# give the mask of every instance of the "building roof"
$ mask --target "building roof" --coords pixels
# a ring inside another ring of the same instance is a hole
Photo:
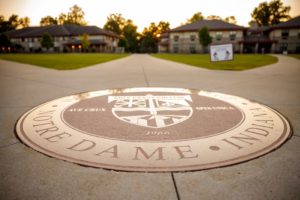
[[[252,27],[248,28],[248,30],[246,31],[253,33],[260,33],[265,32],[270,30],[272,28],[269,26],[259,26],[257,27]]]
[[[273,26],[272,28],[276,29],[289,28],[300,28],[300,16],[296,17],[285,22],[280,23]]]
[[[14,30],[7,32],[7,33],[11,38],[30,37],[41,37],[44,33],[48,33],[52,36],[76,36],[81,35],[85,33],[89,35],[106,35],[114,37],[118,37],[118,35],[110,31],[104,30],[96,26],[90,26],[70,25],[48,25],[50,26],[36,27],[27,27],[22,29]]]
[[[172,32],[182,32],[193,31],[197,31],[202,28],[206,26],[207,27],[209,31],[228,30],[242,30],[246,29],[244,27],[229,23],[226,22],[221,20],[198,20],[198,21],[175,28],[169,31]]]

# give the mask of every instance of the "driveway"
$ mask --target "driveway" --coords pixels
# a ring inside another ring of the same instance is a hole
[[[139,55],[135,54],[125,58],[73,71],[60,71],[0,60],[0,90],[2,94],[0,100],[0,199],[23,199],[27,200],[38,199],[50,200],[69,199],[99,199],[104,200],[145,199],[180,200],[199,199],[286,199],[300,199],[300,72],[300,60],[282,55],[276,55],[279,59],[279,63],[259,68],[240,72],[208,70],[154,58],[148,55]],[[147,173],[119,172],[101,169],[85,167],[45,156],[21,144],[14,134],[14,125],[18,118],[26,111],[35,106],[47,101],[76,93],[96,90],[129,87],[174,87],[187,88],[225,93],[243,97],[265,104],[279,111],[289,119],[294,131],[293,136],[280,148],[266,155],[248,162],[226,167],[201,171],[180,173]]]

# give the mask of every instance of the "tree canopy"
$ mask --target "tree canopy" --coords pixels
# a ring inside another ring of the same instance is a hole
[[[69,9],[69,11],[66,16],[67,16],[64,22],[64,24],[71,24],[82,25],[86,25],[87,23],[84,18],[85,13],[84,12],[79,6],[75,5]]]
[[[139,35],[137,31],[137,27],[133,22],[133,21],[129,19],[127,21],[121,14],[117,13],[113,13],[115,14],[111,14],[107,17],[107,21],[104,26],[103,29],[111,31],[119,35],[120,36],[120,40],[119,41],[118,46],[123,47],[124,47],[126,52],[138,52],[139,50],[139,43],[138,39]]]
[[[85,33],[84,34],[79,36],[80,38],[80,40],[82,44],[83,51],[86,51],[87,49],[90,45],[91,44],[89,40],[89,35]]]
[[[191,18],[187,19],[185,23],[183,24],[187,24],[192,23],[199,20],[203,20],[204,18],[204,17],[201,12],[196,12]]]
[[[126,52],[157,52],[158,41],[161,34],[169,30],[170,24],[167,22],[160,21],[157,25],[155,23],[151,23],[149,27],[145,28],[141,34],[137,31],[138,28],[131,19],[125,19],[120,13],[114,13],[116,14],[111,14],[107,17],[107,21],[103,28],[106,30],[112,31],[120,36],[119,42],[117,46],[124,47]]]
[[[138,42],[139,33],[137,31],[137,26],[135,25],[134,24],[132,20],[127,20],[124,26],[122,31],[123,33],[123,35],[127,42],[127,46],[124,46],[126,51],[131,52],[138,52],[139,50],[139,40]]]
[[[152,53],[153,53],[157,52],[158,48],[159,36],[163,33],[168,32],[166,31],[170,30],[170,24],[167,22],[161,21],[156,25],[153,21],[148,28],[144,28],[141,39],[141,52]]]
[[[47,50],[52,47],[54,46],[53,40],[51,36],[47,33],[44,33],[41,39],[41,43],[40,41],[42,47],[46,48]]]
[[[206,16],[208,17],[203,16],[201,12],[195,12],[197,13],[193,14],[191,18],[187,19],[185,23],[181,23],[183,24],[187,24],[195,22],[201,20],[222,20],[229,23],[236,24],[237,22],[235,16],[230,16],[224,18],[224,19],[221,17],[216,15],[212,15]]]
[[[215,15],[210,15],[209,17],[208,15],[206,19],[211,20],[221,20],[223,19],[219,16]]]
[[[40,24],[42,26],[52,25],[63,24],[68,24],[83,25],[87,25],[87,23],[84,18],[85,13],[84,12],[79,6],[75,5],[71,7],[70,7],[68,13],[60,13],[58,17],[46,16],[42,18],[41,17]]]
[[[12,14],[6,21],[4,17],[5,16],[0,16],[0,32],[4,32],[17,29],[17,28],[21,28],[28,27],[30,23],[30,19],[27,17],[19,18],[19,16],[15,14]]]
[[[237,22],[235,16],[229,16],[225,18],[224,21],[232,24],[237,24]]]
[[[0,35],[0,47],[9,47],[11,44],[10,40],[7,34],[3,33],[1,34]]]
[[[57,25],[58,23],[58,22],[57,18],[54,18],[50,16],[46,16],[46,17],[41,18],[40,22],[40,26]]]
[[[125,18],[122,17],[122,14],[116,13],[112,14],[110,14],[107,18],[107,22],[105,24],[103,28],[106,30],[112,31],[113,32],[119,35],[121,35],[126,21]]]
[[[204,27],[200,29],[198,33],[199,37],[199,41],[203,48],[204,53],[205,52],[208,45],[211,44],[212,40],[212,38],[209,34],[208,28],[206,27]]]
[[[284,6],[282,1],[280,0],[272,0],[270,3],[266,2],[260,3],[258,7],[255,8],[251,14],[252,18],[259,26],[272,25],[277,24],[286,20],[290,19],[289,11],[291,10],[290,6]]]

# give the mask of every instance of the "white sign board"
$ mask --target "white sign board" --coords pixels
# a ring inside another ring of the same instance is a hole
[[[210,54],[211,62],[222,61],[234,60],[233,59],[233,48],[232,44],[226,44],[222,45],[211,45],[210,48]]]

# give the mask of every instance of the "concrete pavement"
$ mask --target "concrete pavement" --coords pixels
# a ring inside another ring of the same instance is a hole
[[[0,108],[0,199],[121,199],[179,199],[183,200],[196,199],[300,199],[300,94],[299,90],[300,82],[300,61],[294,58],[278,55],[279,63],[251,70],[239,72],[207,70],[154,58],[148,55],[132,55],[125,58],[73,71],[59,71],[0,60],[0,89],[1,93]],[[136,173],[120,172],[84,167],[45,156],[21,144],[14,134],[14,125],[18,118],[27,110],[46,101],[76,93],[112,88],[147,87],[176,87],[198,89],[226,93],[251,99],[262,103],[276,109],[289,119],[294,130],[293,136],[279,149],[257,159],[237,165],[203,171],[179,173]]]

